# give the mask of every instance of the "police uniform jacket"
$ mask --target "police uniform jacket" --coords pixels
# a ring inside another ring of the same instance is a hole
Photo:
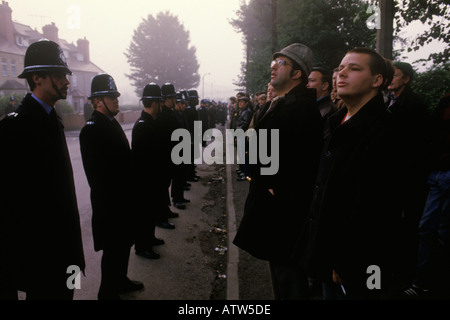
[[[132,156],[135,184],[137,188],[137,199],[138,213],[141,218],[140,223],[144,224],[144,232],[148,234],[148,228],[151,222],[151,218],[157,215],[161,211],[162,203],[167,196],[167,190],[166,177],[160,168],[164,166],[164,159],[161,155],[164,149],[163,142],[161,138],[161,132],[158,130],[156,121],[151,115],[144,111],[142,111],[141,115],[134,125],[132,132]]]
[[[158,129],[156,120],[151,115],[144,111],[143,110],[140,117],[134,124],[132,132],[132,144],[133,166],[137,180],[136,182],[139,186],[139,190],[147,197],[151,197],[152,193],[161,188],[161,184],[165,185],[165,180],[160,169],[164,164],[163,157],[160,156],[164,149],[164,145],[161,137],[161,133]]]
[[[121,245],[131,245],[134,241],[133,236],[135,212],[134,189],[132,170],[132,156],[128,140],[120,124],[114,119],[110,119],[105,115],[95,110],[80,132],[80,146],[84,169],[91,189],[92,219],[92,224],[94,247],[96,251]]]
[[[279,168],[275,175],[261,175],[260,168],[270,165],[256,164],[250,164],[251,178],[250,187],[244,210],[244,215],[234,240],[234,244],[258,258],[266,260],[289,260],[298,231],[307,214],[313,189],[315,177],[322,145],[322,118],[316,104],[315,92],[301,85],[294,88],[282,98],[278,98],[272,108],[268,110],[255,126],[256,131],[259,139],[261,130],[267,130],[268,141],[274,128],[279,130]],[[274,154],[273,148],[269,142],[268,152]],[[273,189],[274,195],[270,194],[269,189]]]
[[[71,265],[79,266],[82,271],[85,267],[79,215],[75,190],[72,167],[62,125],[54,111],[49,115],[39,103],[28,93],[24,98],[16,113],[12,114],[0,122],[0,143],[2,150],[0,162],[3,169],[0,181],[0,191],[2,202],[0,212],[0,251],[3,267],[8,264],[14,276],[15,280],[24,280],[23,283],[29,283],[40,277],[44,277],[66,273],[67,267]]]
[[[198,113],[195,107],[196,106],[192,106],[188,105],[184,111],[183,114],[186,124],[186,128],[187,128],[191,135],[191,137],[195,137],[194,136],[195,121],[198,121]]]
[[[342,123],[347,112],[347,108],[341,109],[330,117],[331,134],[325,142],[317,177],[310,211],[297,243],[295,254],[311,275],[321,281],[332,281],[332,270],[336,271],[345,283],[346,290],[367,290],[366,281],[369,276],[366,269],[373,264],[381,269],[382,290],[392,270],[397,246],[396,241],[400,217],[398,190],[402,187],[401,158],[397,128],[391,115],[385,108],[382,95],[378,94],[347,121]]]
[[[202,137],[204,133],[204,132],[209,129],[208,116],[208,108],[204,106],[200,106],[199,110],[198,111],[198,118],[201,122],[202,126]]]
[[[161,110],[156,119],[156,123],[157,127],[161,134],[161,138],[163,142],[163,149],[162,156],[164,160],[163,162],[163,166],[160,168],[164,173],[166,177],[166,182],[168,188],[173,174],[174,170],[174,166],[173,162],[171,158],[171,152],[173,148],[178,142],[171,140],[171,136],[174,130],[179,129],[179,123],[175,114],[174,110],[170,109],[164,105],[162,105]]]

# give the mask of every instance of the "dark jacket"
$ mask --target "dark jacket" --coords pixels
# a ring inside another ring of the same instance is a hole
[[[161,138],[161,133],[158,128],[156,120],[152,116],[146,112],[142,111],[140,118],[136,121],[132,130],[132,144],[133,168],[135,169],[136,181],[139,187],[140,193],[142,192],[147,197],[151,196],[151,193],[158,189],[165,188],[165,177],[162,173],[161,169],[165,164],[161,155],[165,147]],[[161,186],[162,183],[164,187]]]
[[[329,126],[325,123],[327,123],[329,118],[333,113],[337,111],[337,107],[331,99],[331,95],[327,95],[318,101],[318,107],[321,114],[324,120],[324,139],[326,139],[330,133],[329,130]]]
[[[398,190],[402,187],[401,159],[397,129],[392,116],[385,108],[381,93],[370,101],[345,123],[341,123],[347,112],[346,108],[340,110],[330,117],[331,134],[325,142],[317,177],[311,208],[303,230],[300,235],[294,255],[298,257],[308,272],[319,280],[331,281],[333,268],[346,283],[346,290],[366,289],[367,267],[374,264],[380,267],[382,281],[389,278],[393,260],[400,217]]]
[[[249,127],[253,114],[252,110],[249,106],[244,109],[241,109],[239,115],[237,123],[236,129],[242,129],[245,133]]]
[[[153,235],[149,230],[150,227],[163,211],[163,209],[167,202],[167,187],[166,174],[160,169],[165,166],[164,159],[161,155],[164,150],[163,141],[161,137],[161,133],[158,129],[156,120],[146,112],[142,110],[141,117],[136,121],[132,131],[132,162],[133,174],[136,187],[136,200],[138,215],[139,230],[137,234],[141,236],[136,239],[138,247],[145,244],[145,239],[149,239]]]
[[[57,116],[48,115],[43,108],[29,93],[24,98],[16,114],[9,116],[0,122],[0,143],[2,150],[0,159],[2,171],[0,182],[0,192],[2,201],[0,215],[0,250],[2,265],[8,264],[14,271],[14,279],[25,284],[40,276],[49,277],[64,274],[70,265],[78,265],[83,271],[85,266],[79,216],[72,167],[62,125]]]
[[[161,112],[157,115],[156,122],[157,127],[160,132],[162,141],[163,150],[161,155],[164,159],[163,163],[163,167],[159,168],[166,174],[167,187],[169,187],[172,176],[175,168],[173,162],[171,158],[171,152],[174,146],[179,143],[176,141],[171,141],[172,132],[181,127],[174,110],[167,107],[163,105],[161,108]]]
[[[199,110],[198,111],[198,120],[201,121],[202,127],[202,138],[203,136],[204,132],[209,129],[208,111],[208,107],[204,106],[200,106]]]
[[[403,242],[401,252],[405,266],[402,266],[398,272],[400,278],[407,274],[412,274],[416,271],[412,266],[416,263],[418,240],[418,227],[420,219],[422,215],[428,193],[428,185],[427,181],[430,170],[431,156],[431,144],[432,136],[431,119],[426,106],[418,95],[414,93],[410,87],[406,86],[402,93],[388,109],[393,115],[397,127],[401,135],[402,142],[398,146],[406,156],[403,163],[405,184],[402,189],[397,190],[398,196],[403,199],[402,220],[402,230],[401,230]]]
[[[270,143],[273,128],[279,130],[279,169],[275,175],[261,175],[261,168],[267,166],[261,163],[250,165],[252,178],[248,195],[245,204],[244,215],[234,240],[234,244],[258,258],[266,260],[285,260],[289,259],[298,231],[307,214],[313,189],[315,176],[322,145],[322,118],[316,105],[315,92],[302,86],[297,86],[284,97],[277,100],[276,105],[263,116],[256,125],[255,129],[260,139],[262,130],[267,130],[268,144],[268,152],[274,155],[275,151]],[[274,196],[270,194],[269,189],[274,189]]]
[[[95,110],[92,115],[80,132],[80,147],[83,164],[87,179],[91,189],[92,219],[92,224],[94,247],[96,251],[117,246],[132,245],[134,241],[133,237],[135,213],[133,191],[131,152],[128,140],[121,126],[115,119],[111,120],[103,114]]]

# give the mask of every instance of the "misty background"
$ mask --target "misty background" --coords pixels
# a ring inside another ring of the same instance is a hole
[[[29,25],[42,33],[42,26],[54,22],[59,30],[59,37],[75,44],[78,39],[86,37],[90,44],[90,53],[91,61],[113,77],[121,94],[121,104],[138,104],[140,98],[135,94],[135,89],[125,74],[130,72],[130,67],[124,54],[129,45],[134,31],[142,21],[150,14],[154,16],[160,12],[168,11],[179,18],[180,22],[190,34],[191,46],[195,46],[199,68],[200,82],[197,90],[201,96],[203,90],[205,97],[226,100],[230,96],[236,94],[237,87],[233,85],[240,72],[241,63],[244,59],[244,49],[241,39],[241,35],[235,32],[229,21],[235,17],[235,11],[239,9],[240,0],[166,0],[162,1],[144,0],[121,1],[117,0],[102,1],[82,0],[61,0],[57,1],[45,0],[36,1],[30,0],[8,0],[9,5],[13,11],[12,15],[13,21]]]
[[[150,15],[156,16],[159,12],[169,12],[178,18],[180,22],[189,33],[191,46],[195,47],[199,68],[198,73],[200,80],[198,87],[189,89],[197,89],[200,97],[225,101],[240,89],[235,85],[241,73],[241,65],[246,59],[245,54],[246,50],[242,40],[242,34],[237,32],[229,22],[237,18],[237,12],[244,0],[134,0],[129,1],[113,0],[106,1],[78,0],[43,0],[39,1],[27,0],[8,0],[14,21],[28,25],[41,32],[43,26],[54,22],[58,28],[60,38],[75,43],[78,39],[86,37],[90,44],[90,56],[93,63],[114,77],[119,91],[122,93],[121,104],[138,104],[139,100],[131,81],[126,75],[130,73],[130,66],[126,58],[125,53],[130,44],[133,33],[140,23]],[[430,52],[437,49],[435,43],[416,52],[411,52],[404,61],[410,62],[427,57]],[[422,31],[424,27],[419,23],[414,23],[402,31],[402,36],[413,37]]]

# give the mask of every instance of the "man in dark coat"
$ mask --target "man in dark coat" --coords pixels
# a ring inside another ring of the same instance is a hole
[[[194,145],[195,139],[195,132],[194,128],[199,121],[199,116],[196,107],[199,103],[199,99],[198,94],[196,90],[189,90],[187,92],[188,102],[184,114],[187,124],[187,128],[190,133],[191,137],[191,163],[187,165],[187,171],[186,175],[187,181],[193,182],[197,182],[200,177],[197,174],[196,169],[196,165],[194,164],[195,156],[200,156],[201,150],[201,145]],[[202,137],[201,136],[197,137],[197,141],[202,141]],[[198,133],[201,134],[201,132]]]
[[[128,279],[127,273],[130,249],[135,242],[136,212],[133,190],[131,152],[128,140],[121,126],[114,117],[119,111],[118,92],[113,78],[107,74],[99,74],[92,79],[90,99],[94,108],[92,116],[80,132],[80,148],[84,168],[91,191],[92,217],[92,228],[95,251],[103,250],[101,265],[102,278],[98,295],[98,300],[120,299],[119,293],[136,290],[143,288],[142,283]]]
[[[143,102],[144,108],[139,119],[136,122],[132,131],[132,149],[134,174],[138,188],[138,209],[139,221],[135,246],[135,253],[140,256],[150,259],[157,259],[161,256],[153,250],[152,246],[164,244],[164,240],[156,238],[155,233],[156,220],[157,216],[164,212],[164,202],[160,199],[164,199],[166,182],[159,168],[163,166],[161,154],[163,149],[161,137],[155,120],[160,111],[162,98],[160,87],[154,83],[150,83],[145,86],[141,100]]]
[[[266,175],[261,172],[266,165],[259,164],[251,165],[251,175],[250,188],[245,204],[244,215],[233,243],[256,257],[270,262],[275,299],[304,299],[308,297],[307,277],[303,269],[295,264],[291,257],[298,231],[301,228],[309,207],[322,144],[322,118],[316,104],[315,91],[306,88],[307,76],[312,68],[312,51],[302,44],[292,44],[273,55],[271,82],[278,93],[278,97],[264,115],[254,126],[259,139],[261,130],[267,130],[268,140],[279,129],[279,169],[275,174]],[[268,153],[274,155],[275,147],[268,144]]]
[[[19,78],[26,78],[32,93],[25,96],[16,113],[11,114],[0,123],[0,144],[2,148],[1,165],[3,169],[0,185],[0,192],[2,199],[0,215],[0,254],[2,261],[0,265],[0,299],[18,299],[17,290],[26,291],[26,299],[72,299],[74,291],[67,284],[68,276],[68,267],[73,266],[84,272],[85,265],[81,234],[80,222],[71,163],[62,124],[55,111],[54,107],[58,99],[66,99],[69,83],[66,75],[71,73],[67,66],[61,48],[55,43],[47,40],[34,43],[27,50],[25,57],[25,68]]]
[[[209,129],[208,114],[209,107],[208,107],[210,103],[207,99],[202,99],[201,102],[200,107],[198,111],[199,121],[201,121],[202,129],[202,146],[205,147],[206,145],[206,140],[205,142],[204,137],[205,132]]]
[[[431,118],[426,106],[421,98],[410,88],[414,77],[414,71],[410,63],[395,61],[393,65],[394,69],[394,77],[388,88],[389,92],[389,100],[387,104],[389,111],[393,114],[397,126],[402,135],[402,142],[399,147],[403,149],[404,153],[409,155],[404,164],[406,174],[404,178],[406,182],[404,190],[398,190],[399,195],[403,200],[402,234],[400,236],[402,243],[399,249],[399,259],[403,262],[396,274],[399,288],[410,283],[414,274],[414,267],[416,263],[418,240],[418,231],[419,221],[423,211],[428,191],[427,177],[430,171]]]
[[[166,202],[165,211],[159,217],[157,220],[157,226],[166,229],[174,229],[175,225],[167,220],[171,218],[179,217],[178,213],[172,212],[170,208],[171,203],[170,199],[169,188],[171,184],[174,172],[174,164],[171,158],[171,152],[173,148],[177,143],[176,141],[171,141],[172,132],[178,128],[178,121],[175,114],[174,109],[176,101],[176,93],[173,84],[169,83],[164,83],[161,87],[161,91],[163,102],[161,107],[161,111],[158,115],[156,122],[159,131],[160,131],[163,147],[164,148],[161,154],[164,160],[162,161],[163,165],[160,169],[162,174],[164,174],[166,178],[166,194],[164,198]]]
[[[186,168],[187,168],[185,163],[173,164],[173,171],[171,188],[171,192],[172,202],[173,206],[179,209],[185,209],[185,202],[190,202],[189,200],[184,198],[184,189],[186,185]],[[186,119],[183,114],[186,106],[186,98],[185,91],[176,93],[176,102],[173,111],[177,120],[177,129],[184,129],[188,130]]]
[[[392,115],[386,110],[381,92],[385,89],[392,79],[393,70],[389,63],[373,50],[365,48],[356,48],[348,52],[342,60],[337,82],[339,94],[344,101],[347,107],[339,110],[330,117],[330,135],[325,141],[309,216],[300,235],[296,252],[309,274],[323,283],[324,299],[373,299],[380,298],[382,291],[387,290],[395,256],[397,236],[400,218],[400,200],[397,192],[402,185],[401,151],[398,147],[399,141]]]
[[[325,124],[328,120],[329,116],[335,112],[337,108],[331,98],[332,82],[332,77],[326,69],[319,67],[314,67],[311,72],[308,78],[308,88],[312,88],[316,89],[317,98],[318,106],[320,112],[324,120]],[[329,135],[328,126],[324,126],[324,139]]]

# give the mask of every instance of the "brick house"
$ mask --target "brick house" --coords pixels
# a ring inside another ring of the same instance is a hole
[[[76,45],[58,37],[58,29],[54,23],[44,26],[41,33],[27,25],[12,21],[12,10],[9,6],[7,1],[2,1],[0,7],[0,95],[25,94],[29,89],[25,79],[16,78],[23,71],[25,51],[29,45],[43,38],[53,41],[59,44],[63,51],[72,74],[69,78],[70,82],[70,87],[67,98],[67,102],[73,106],[74,113],[79,114],[83,113],[83,106],[87,99],[90,93],[90,86],[92,78],[97,74],[105,72],[90,61],[89,46],[89,42],[86,38],[78,40]]]

